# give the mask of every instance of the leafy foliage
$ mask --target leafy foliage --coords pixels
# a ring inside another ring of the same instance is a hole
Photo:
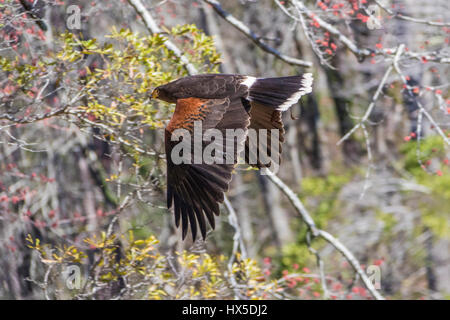
[[[215,257],[205,253],[178,252],[173,256],[165,255],[160,252],[158,246],[159,241],[153,236],[143,239],[135,239],[133,231],[119,237],[113,235],[109,237],[103,232],[100,237],[94,236],[83,241],[89,245],[89,253],[74,246],[53,247],[49,245],[42,244],[39,239],[33,239],[29,234],[27,238],[28,246],[40,256],[41,263],[45,264],[50,272],[48,277],[52,283],[47,287],[56,289],[53,293],[57,299],[69,296],[73,298],[89,298],[104,291],[109,293],[119,283],[120,289],[115,293],[122,298],[137,299],[217,299],[232,298],[235,293],[232,288],[243,288],[238,290],[242,296],[253,299],[259,299],[270,294],[275,294],[280,287],[264,277],[262,272],[257,263],[251,259],[241,259],[239,254],[237,260],[228,267],[228,260],[223,254]],[[83,279],[80,287],[69,291],[65,285],[70,280],[65,270],[68,265],[88,265],[88,255],[94,256],[96,269],[95,276]]]
[[[424,225],[432,230],[438,237],[450,238],[450,226],[448,220],[448,216],[447,205],[450,201],[450,178],[444,146],[442,140],[436,136],[431,136],[421,140],[419,146],[414,142],[408,142],[403,146],[402,151],[405,155],[405,169],[409,171],[420,184],[429,188],[429,193],[425,199],[418,204],[422,215],[422,221]]]

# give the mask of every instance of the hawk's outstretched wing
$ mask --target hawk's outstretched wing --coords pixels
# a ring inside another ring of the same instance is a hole
[[[205,216],[214,230],[214,214],[219,215],[219,203],[223,202],[225,193],[228,189],[231,178],[232,172],[237,162],[237,156],[243,148],[249,123],[249,116],[242,104],[241,99],[230,100],[229,98],[217,99],[186,98],[177,100],[175,112],[165,131],[165,142],[167,161],[167,207],[171,207],[173,202],[176,226],[182,225],[182,236],[184,240],[189,224],[191,229],[193,240],[197,237],[197,223],[203,238],[206,238],[206,227]],[[222,133],[223,141],[212,141],[211,144],[216,144],[218,152],[214,156],[223,158],[223,165],[218,161],[208,165],[203,161],[195,164],[194,153],[196,148],[202,152],[209,143],[202,141],[199,146],[194,144],[194,121],[201,121],[203,134],[207,129],[216,129]],[[178,129],[184,129],[190,132],[190,136],[183,136],[183,139],[190,139],[191,145],[191,154],[189,163],[174,164],[172,151],[179,141],[172,141],[171,137]],[[241,129],[245,133],[231,138],[225,134],[225,129]],[[234,145],[232,154],[226,151],[227,139],[232,139],[228,142]],[[232,163],[226,161],[232,156]]]

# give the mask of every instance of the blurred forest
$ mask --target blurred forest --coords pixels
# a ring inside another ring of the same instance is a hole
[[[450,186],[449,1],[416,0],[114,0],[92,1],[32,0],[0,0],[0,299],[450,299]],[[206,241],[183,240],[165,203],[165,180],[164,129],[175,106],[149,99],[152,88],[188,74],[217,72],[243,74],[261,77],[296,75],[306,72],[314,73],[314,91],[284,115],[286,135],[281,166],[277,176],[264,175],[243,165],[238,167],[214,230],[208,233]]]

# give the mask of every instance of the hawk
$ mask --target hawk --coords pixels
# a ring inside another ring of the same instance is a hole
[[[207,221],[213,230],[215,226],[214,216],[219,214],[219,203],[223,202],[231,180],[238,154],[245,149],[245,162],[257,168],[267,167],[275,161],[279,162],[284,133],[281,113],[287,110],[304,95],[312,91],[312,74],[306,73],[297,76],[262,78],[233,74],[204,74],[185,77],[155,88],[152,93],[152,97],[171,103],[176,103],[175,111],[165,130],[165,147],[167,163],[167,208],[174,206],[175,223],[177,227],[182,226],[182,239],[185,239],[189,226],[195,241],[198,228],[204,240],[206,236]],[[193,143],[192,152],[205,150],[208,144],[203,139],[196,143],[191,135],[181,134],[182,139],[172,139],[179,128],[185,133],[194,133],[195,123],[201,123],[201,133],[211,130],[224,134],[224,140],[213,140],[211,144],[216,143],[215,159],[232,159],[232,161],[200,162],[193,161],[177,163],[172,157],[172,152],[178,143],[186,139]],[[263,129],[275,129],[279,131],[276,151],[262,152],[262,148],[272,145],[271,136],[257,136],[256,142],[249,139],[249,130],[259,131]],[[227,132],[232,129],[240,131],[244,134],[228,136]],[[225,147],[226,143],[232,145],[231,151]],[[262,154],[266,154],[269,160],[263,159]]]

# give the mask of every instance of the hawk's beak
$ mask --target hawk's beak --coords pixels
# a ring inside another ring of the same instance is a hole
[[[152,95],[151,93],[151,98],[154,99],[158,98],[158,90],[153,90]]]

